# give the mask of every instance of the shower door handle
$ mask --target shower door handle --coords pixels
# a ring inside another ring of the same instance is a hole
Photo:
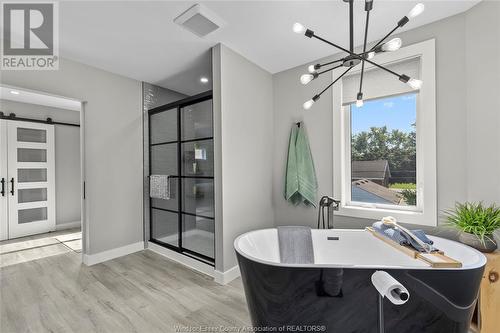
[[[13,197],[15,192],[14,189],[14,178],[12,178],[10,182],[11,182],[11,194]]]
[[[1,184],[1,192],[0,192],[2,196],[5,196],[5,178],[2,178],[0,182]]]

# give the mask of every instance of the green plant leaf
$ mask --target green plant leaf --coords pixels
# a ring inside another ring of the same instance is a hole
[[[454,209],[450,210],[445,210],[444,213],[447,221],[447,225],[452,226],[461,231],[476,235],[484,245],[486,239],[492,239],[492,235],[496,230],[500,228],[500,209],[495,203],[487,207],[481,202],[476,203],[472,202],[466,202],[464,203],[456,203]]]

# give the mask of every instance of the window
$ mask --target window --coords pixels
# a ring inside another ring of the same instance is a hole
[[[351,117],[350,161],[351,165],[351,189],[350,202],[362,204],[380,204],[393,206],[404,209],[416,207],[416,105],[417,93],[410,93],[401,95],[367,101],[362,107],[356,107],[354,102],[346,106],[349,110]]]
[[[418,91],[413,90],[382,70],[372,66],[366,66],[363,88],[365,102],[362,107],[355,106],[356,96],[359,87],[359,71],[343,78],[340,85],[334,88],[334,196],[341,199],[339,215],[376,219],[389,215],[396,217],[400,222],[427,225],[437,225],[436,184],[436,161],[434,51],[434,40],[407,46],[395,52],[380,54],[374,59],[398,73],[402,73],[424,80],[424,86]]]

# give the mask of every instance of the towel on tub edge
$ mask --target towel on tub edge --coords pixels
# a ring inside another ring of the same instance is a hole
[[[281,226],[277,228],[278,232],[278,236],[280,256],[281,263],[294,264],[314,264],[314,253],[312,241],[311,228],[303,226]]]

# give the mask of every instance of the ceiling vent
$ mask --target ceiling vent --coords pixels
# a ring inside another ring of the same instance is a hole
[[[200,37],[203,37],[225,25],[225,22],[221,19],[214,13],[203,5],[196,4],[174,19],[175,24],[176,23]]]

